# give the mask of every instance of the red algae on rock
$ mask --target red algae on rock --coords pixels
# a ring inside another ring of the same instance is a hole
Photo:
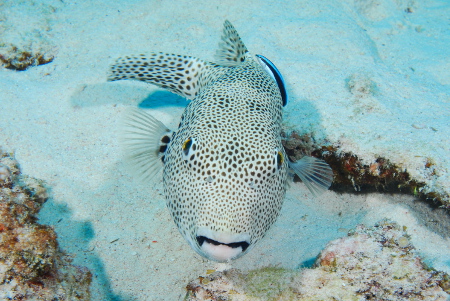
[[[415,179],[404,169],[391,162],[388,158],[379,157],[373,158],[373,162],[364,162],[355,154],[341,151],[338,146],[332,145],[321,146],[316,144],[311,135],[298,135],[295,131],[288,135],[284,132],[282,143],[290,160],[295,162],[300,159],[305,155],[310,155],[321,159],[328,163],[334,172],[333,183],[330,189],[339,192],[376,192],[399,193],[406,193],[411,194],[419,198],[441,203],[444,208],[450,208],[450,196],[445,193],[439,193],[432,190],[427,184]],[[423,168],[433,176],[433,163],[431,159],[428,159]],[[296,175],[293,181],[301,181]]]
[[[450,282],[447,274],[432,269],[426,266],[409,240],[408,235],[398,224],[383,219],[372,228],[361,225],[349,232],[348,236],[330,242],[318,256],[314,267],[310,269],[292,270],[277,268],[265,268],[245,273],[235,269],[211,274],[197,279],[189,283],[187,290],[186,300],[353,300],[383,300],[387,301],[414,300],[448,300],[450,289]]]
[[[41,181],[20,174],[19,165],[11,154],[5,153],[0,150],[0,300],[90,300],[90,293],[89,288],[91,280],[91,273],[85,268],[72,265],[69,256],[59,249],[55,231],[50,227],[37,223],[37,214],[48,197],[47,192]]]

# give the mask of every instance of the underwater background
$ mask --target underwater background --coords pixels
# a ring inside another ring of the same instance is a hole
[[[38,215],[39,223],[54,226],[61,249],[73,255],[73,264],[87,267],[92,273],[91,300],[177,300],[185,298],[187,283],[210,270],[239,269],[244,272],[268,266],[293,269],[311,267],[328,242],[341,237],[361,223],[371,227],[386,217],[406,229],[410,241],[427,265],[450,274],[450,230],[448,210],[450,206],[450,1],[424,0],[224,1],[171,1],[131,0],[127,1],[3,0],[0,4],[0,118],[0,146],[4,151],[13,152],[24,174],[43,180],[50,196]],[[250,253],[228,264],[220,264],[206,260],[195,253],[180,235],[165,205],[161,176],[143,184],[133,178],[125,167],[119,140],[121,118],[129,107],[141,107],[171,128],[176,128],[187,101],[154,86],[134,81],[106,82],[109,66],[121,55],[156,51],[189,55],[212,61],[226,18],[233,23],[250,52],[266,56],[279,68],[286,82],[290,101],[284,109],[284,130],[289,138],[294,130],[305,149],[318,152],[323,156],[333,153],[336,180],[331,190],[315,199],[301,182],[289,186],[281,214],[275,224]],[[372,178],[357,177],[365,172],[371,173]],[[384,190],[384,186],[392,188],[392,178],[397,189]],[[402,181],[395,176],[407,172]],[[377,177],[376,185],[370,180]]]

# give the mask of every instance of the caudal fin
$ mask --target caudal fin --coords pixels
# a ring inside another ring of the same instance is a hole
[[[142,81],[159,86],[181,96],[191,100],[195,98],[205,84],[205,79],[209,78],[211,74],[217,72],[214,64],[206,62],[194,57],[173,54],[161,53],[148,53],[146,54],[131,55],[118,58],[114,64],[110,67],[110,71],[108,77],[108,81],[112,81],[130,79]]]

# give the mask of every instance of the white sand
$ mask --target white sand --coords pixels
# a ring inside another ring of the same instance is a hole
[[[125,109],[143,102],[152,114],[174,129],[186,103],[152,86],[137,82],[105,83],[108,66],[120,55],[154,51],[165,51],[212,59],[225,18],[233,23],[251,52],[265,55],[275,63],[287,81],[290,102],[285,111],[285,127],[305,133],[313,132],[317,139],[338,143],[343,150],[355,153],[368,163],[381,155],[407,169],[416,179],[426,182],[433,191],[450,193],[450,137],[450,30],[448,23],[450,8],[448,1],[383,0],[361,1],[221,1],[147,1],[142,0],[122,1],[16,1],[10,0],[0,4],[0,43],[26,44],[32,39],[34,49],[53,49],[57,57],[52,63],[20,72],[0,69],[0,145],[16,154],[24,173],[45,180],[52,189],[52,196],[41,214],[41,222],[55,225],[62,248],[75,255],[75,263],[88,266],[94,274],[93,300],[175,300],[184,296],[184,286],[207,269],[224,267],[202,259],[192,251],[179,234],[166,209],[160,179],[145,185],[134,182],[124,168],[118,140],[119,121]],[[385,216],[408,227],[413,243],[433,267],[450,272],[450,242],[446,217],[435,217],[412,198],[377,194],[357,196],[329,192],[314,201],[302,184],[293,184],[289,190],[281,216],[266,238],[247,255],[229,265],[245,270],[270,265],[297,267],[309,264],[329,240],[345,235],[345,231],[362,222],[370,225]],[[431,169],[424,168],[428,159],[435,163]],[[445,238],[435,233],[448,233]]]

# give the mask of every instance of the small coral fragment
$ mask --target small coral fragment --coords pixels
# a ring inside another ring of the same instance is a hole
[[[18,71],[23,71],[30,67],[34,66],[43,65],[49,63],[53,61],[54,57],[53,55],[48,53],[32,52],[25,50],[18,49],[16,46],[11,46],[5,49],[1,49],[3,53],[0,53],[0,60],[5,68]]]
[[[409,241],[407,237],[403,236],[402,235],[399,239],[398,237],[398,246],[402,248],[404,248],[408,246],[409,246]]]
[[[5,186],[10,186],[12,183],[11,172],[7,166],[3,164],[0,164],[0,185]]]

